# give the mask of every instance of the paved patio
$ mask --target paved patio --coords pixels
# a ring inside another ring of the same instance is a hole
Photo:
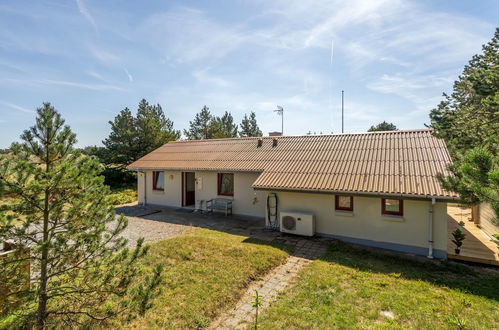
[[[299,245],[303,247],[299,249],[303,255],[310,249],[305,242],[323,242],[320,244],[326,244],[331,240],[324,238],[311,238],[289,235],[274,231],[268,231],[264,229],[264,220],[262,219],[233,216],[225,216],[222,214],[202,213],[187,209],[180,209],[146,206],[139,206],[135,204],[116,207],[116,213],[125,215],[130,223],[122,235],[130,240],[129,245],[133,246],[138,238],[144,237],[146,242],[152,242],[177,236],[185,232],[198,228],[205,228],[225,232],[231,234],[246,236],[256,238],[267,241],[276,241],[295,246]]]

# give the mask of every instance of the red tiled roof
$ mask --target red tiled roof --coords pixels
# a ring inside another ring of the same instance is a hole
[[[131,164],[128,168],[136,170],[151,169],[227,171],[262,172],[252,186],[257,189],[303,190],[333,192],[352,192],[374,194],[394,194],[420,197],[457,198],[455,194],[444,191],[436,178],[437,173],[447,173],[446,167],[450,164],[451,159],[443,140],[433,137],[430,130],[410,130],[349,134],[245,138],[181,141],[171,142],[166,144]],[[258,147],[258,139],[262,139],[262,145]],[[273,146],[273,139],[277,139],[277,145]]]

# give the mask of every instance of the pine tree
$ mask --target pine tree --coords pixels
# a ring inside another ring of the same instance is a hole
[[[444,139],[454,160],[449,169],[452,175],[439,177],[445,189],[459,193],[462,199],[469,204],[484,202],[490,203],[499,217],[499,196],[497,192],[499,184],[499,116],[499,27],[491,41],[482,47],[483,53],[474,56],[465,67],[463,73],[454,84],[452,95],[444,95],[444,100],[430,114],[431,126],[434,135]]]
[[[462,74],[454,84],[452,95],[444,94],[444,100],[430,113],[431,125],[435,135],[444,139],[453,156],[457,157],[476,147],[484,147],[493,154],[499,153],[499,110],[499,28],[497,28],[493,39],[487,44],[483,46],[483,54],[475,55],[465,67]]]
[[[139,151],[137,154],[137,159],[141,157],[168,142],[176,140],[180,138],[180,131],[174,130],[172,121],[165,117],[162,107],[159,104],[155,105],[151,105],[143,98],[139,104],[136,118],[137,144]]]
[[[12,289],[11,297],[16,297],[18,305],[14,314],[23,320],[25,328],[34,326],[38,329],[61,326],[72,327],[86,319],[99,320],[111,317],[122,311],[126,303],[113,305],[105,303],[117,297],[131,297],[133,284],[141,282],[137,262],[149,249],[139,240],[135,248],[129,251],[126,247],[127,241],[120,236],[128,224],[124,216],[117,217],[106,197],[108,189],[103,183],[103,178],[98,176],[101,166],[95,158],[82,155],[73,148],[76,138],[59,114],[49,103],[44,103],[43,107],[37,110],[36,124],[21,135],[22,143],[12,145],[10,154],[0,157],[0,187],[2,191],[16,197],[17,202],[0,208],[0,243],[8,241],[14,244],[19,251],[30,250],[27,256],[23,254],[6,262],[0,261],[1,272],[14,272],[28,260],[31,265],[31,285],[16,287],[16,278],[8,275],[6,285]]]
[[[374,126],[374,125],[369,128],[368,131],[369,132],[382,131],[390,131],[397,130],[397,128],[393,123],[389,123],[385,121],[384,121]]]
[[[136,121],[131,112],[128,108],[124,108],[114,119],[114,121],[109,121],[111,128],[111,132],[108,138],[103,141],[104,146],[107,148],[106,153],[103,154],[103,161],[107,164],[117,165],[122,168],[139,158],[140,152],[138,144]]]
[[[188,130],[184,130],[184,134],[189,140],[208,139],[212,138],[212,133],[213,127],[212,125],[213,117],[210,112],[208,107],[205,105],[200,112],[196,114],[194,120],[189,122],[190,126]]]
[[[222,117],[217,117],[213,118],[210,124],[210,132],[211,138],[230,138],[237,137],[238,131],[238,126],[235,124],[231,113],[226,111]]]
[[[239,135],[242,137],[258,137],[263,135],[262,132],[258,126],[256,119],[256,115],[252,110],[249,117],[245,114],[243,119],[240,125],[240,130]]]
[[[136,117],[133,116],[130,110],[126,108],[119,113],[110,124],[111,126],[111,134],[102,142],[108,151],[104,157],[105,163],[123,169],[129,164],[164,144],[170,141],[176,140],[180,138],[180,131],[174,129],[172,121],[166,117],[160,104],[151,105],[143,98],[139,104]]]

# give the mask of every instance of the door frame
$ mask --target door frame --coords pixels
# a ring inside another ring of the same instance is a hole
[[[187,182],[186,184],[187,178],[187,173],[193,173],[194,175],[194,184],[195,182],[195,172],[194,172],[188,171],[190,172],[182,172],[182,178],[181,191],[182,203],[182,207],[188,206],[187,204],[186,206],[187,192]],[[195,205],[195,196],[194,198],[194,205]],[[195,193],[195,187],[194,189],[194,195]],[[193,204],[189,204],[189,205],[193,205]]]

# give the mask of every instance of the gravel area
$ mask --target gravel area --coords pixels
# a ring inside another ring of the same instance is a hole
[[[129,240],[128,247],[134,247],[136,242],[140,237],[144,237],[145,241],[149,243],[163,239],[171,238],[194,229],[194,227],[184,225],[168,223],[135,217],[128,217],[129,225],[121,235],[125,237]]]

